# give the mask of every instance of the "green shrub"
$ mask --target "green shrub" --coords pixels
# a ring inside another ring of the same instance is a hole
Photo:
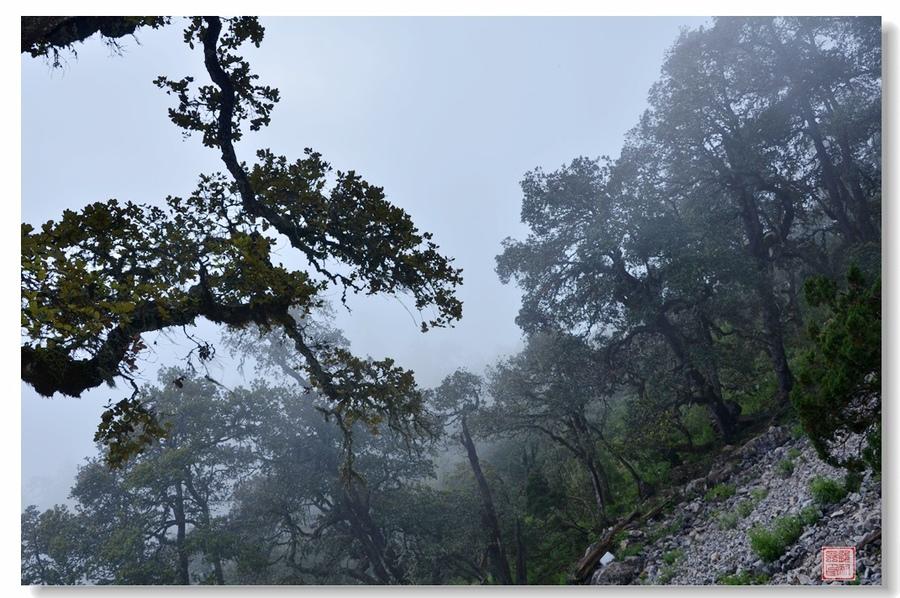
[[[658,584],[664,585],[669,583],[674,576],[676,572],[675,567],[671,565],[667,565],[662,567],[657,580]]]
[[[751,573],[747,571],[740,571],[742,572],[729,575],[722,575],[717,581],[717,583],[725,585],[764,585],[768,583],[771,577],[764,573]]]
[[[816,508],[811,506],[803,509],[799,512],[799,517],[803,525],[807,526],[815,524],[821,517],[821,512]]]
[[[624,559],[628,557],[637,555],[641,553],[644,547],[644,544],[640,542],[632,544],[628,544],[623,550],[620,551],[619,559]]]
[[[799,516],[784,516],[775,520],[774,527],[774,531],[784,543],[787,547],[796,542],[803,533],[804,524],[803,519]]]
[[[672,565],[679,560],[684,557],[684,551],[679,548],[670,551],[664,554],[662,558],[664,562],[668,565]]]
[[[764,499],[768,496],[768,488],[757,488],[752,490],[750,494],[751,498],[758,503]]]
[[[832,479],[823,476],[819,476],[810,481],[810,490],[813,497],[816,502],[821,505],[827,505],[839,502],[847,493],[845,486]]]
[[[709,502],[717,502],[725,500],[729,498],[735,494],[736,490],[735,485],[720,483],[707,491],[705,495],[705,500]]]
[[[739,517],[744,518],[748,517],[752,512],[756,505],[755,501],[749,500],[744,500],[739,503],[736,508],[736,511]]]
[[[784,516],[776,519],[771,528],[756,526],[749,531],[748,535],[750,540],[751,548],[764,560],[770,562],[777,560],[784,553],[788,547],[796,542],[802,534],[806,518],[802,516]]]
[[[849,471],[846,475],[844,481],[844,487],[848,493],[858,492],[861,486],[862,480],[862,474],[856,471]]]
[[[789,459],[795,460],[799,458],[803,452],[798,449],[794,447],[792,447],[787,451],[787,455]]]
[[[807,434],[822,460],[836,466],[862,467],[867,464],[875,470],[880,467],[881,385],[881,277],[876,273],[867,277],[860,268],[853,266],[848,269],[845,285],[818,275],[807,279],[804,285],[805,299],[812,309],[809,313],[808,329],[811,345],[799,358],[795,369],[796,381],[791,394],[791,400]],[[831,442],[845,433],[866,431],[867,443],[861,453],[842,456],[832,451]]]
[[[879,421],[867,435],[867,445],[863,452],[863,459],[870,467],[880,482],[881,470],[881,424]]]
[[[785,478],[789,478],[793,474],[795,467],[794,462],[790,459],[782,459],[777,465],[777,471],[780,477]]]
[[[761,526],[757,526],[750,529],[748,533],[752,550],[764,560],[769,562],[777,560],[784,552],[786,547],[775,533]]]
[[[720,529],[725,530],[733,529],[737,526],[739,515],[732,512],[720,512],[717,518]],[[747,515],[740,515],[740,517],[744,517]]]

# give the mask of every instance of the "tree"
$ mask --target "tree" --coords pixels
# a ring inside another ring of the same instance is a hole
[[[458,440],[465,450],[470,467],[476,481],[481,503],[482,520],[489,534],[488,557],[492,565],[491,569],[498,583],[511,586],[513,579],[498,516],[491,490],[483,471],[476,447],[470,429],[470,418],[482,408],[483,404],[481,378],[465,370],[458,370],[441,381],[441,385],[434,390],[433,401],[444,415],[447,425],[459,424]]]
[[[21,539],[22,559],[22,584],[35,585],[69,585],[79,583],[90,574],[91,566],[86,547],[84,528],[86,522],[63,505],[58,505],[41,513],[32,504],[22,513]]]
[[[714,362],[701,342],[691,342],[701,326],[694,312],[708,300],[716,281],[690,257],[691,247],[685,243],[694,235],[684,232],[676,215],[653,195],[632,192],[626,177],[610,166],[582,157],[552,174],[538,170],[528,173],[522,183],[523,195],[522,219],[533,230],[525,241],[505,240],[503,253],[497,257],[497,271],[503,283],[515,279],[523,291],[523,304],[517,321],[526,332],[561,331],[580,336],[592,344],[605,346],[609,356],[636,340],[654,336],[666,343],[685,390],[677,393],[684,402],[705,405],[723,438],[729,439],[734,434],[739,410],[723,398]]]
[[[507,434],[536,433],[570,453],[584,469],[590,482],[597,516],[602,523],[607,520],[609,508],[616,499],[612,488],[608,460],[618,463],[632,480],[639,496],[643,498],[651,490],[632,463],[617,449],[605,430],[611,409],[610,404],[615,386],[607,376],[608,372],[597,368],[598,359],[592,350],[577,338],[544,333],[531,335],[525,348],[521,353],[497,364],[491,374],[491,393],[495,400],[490,409],[489,427],[494,433]]]
[[[155,583],[189,584],[201,568],[206,571],[200,575],[200,580],[224,585],[223,563],[227,553],[228,534],[224,528],[221,513],[231,499],[234,486],[253,464],[252,449],[258,428],[255,412],[264,408],[271,390],[259,384],[256,388],[228,390],[208,379],[177,369],[160,372],[161,387],[143,389],[140,401],[156,413],[167,433],[136,457],[120,464],[117,470],[109,471],[105,458],[96,459],[82,468],[71,495],[78,500],[80,512],[95,523],[94,531],[102,540],[101,554],[121,554],[119,558],[106,561],[108,574],[99,578],[114,583],[144,583],[147,567],[142,560],[171,576],[153,577]],[[197,558],[203,558],[204,566],[190,565]]]
[[[234,145],[245,133],[266,126],[279,95],[277,89],[258,84],[248,64],[237,52],[243,43],[261,44],[264,30],[255,18],[193,17],[185,30],[185,42],[200,47],[211,83],[197,86],[190,76],[176,81],[160,76],[155,83],[178,100],[168,115],[187,135],[200,132],[204,145],[219,151],[227,172],[202,175],[196,191],[188,198],[168,197],[165,209],[112,200],[70,211],[38,228],[22,224],[22,379],[46,397],[58,393],[74,396],[118,377],[130,379],[145,333],[193,324],[198,317],[239,329],[252,324],[267,329],[280,326],[290,337],[313,384],[339,408],[369,421],[415,415],[418,405],[403,403],[390,384],[411,376],[388,360],[363,362],[341,349],[314,352],[291,310],[304,313],[320,304],[325,290],[337,286],[345,300],[347,292],[411,294],[418,310],[435,310],[421,321],[421,329],[449,325],[461,317],[461,304],[454,294],[461,272],[440,254],[429,233],[419,233],[407,214],[387,201],[381,188],[369,184],[353,171],[335,173],[319,154],[308,149],[304,157],[293,162],[264,148],[256,153],[257,162],[249,166],[238,159]],[[270,254],[276,233],[287,238],[309,268],[289,270]],[[203,346],[199,357],[210,356],[210,347]],[[50,32],[50,37],[35,44],[57,43]],[[119,418],[131,414],[125,405]],[[357,376],[369,381],[358,385]]]
[[[106,44],[115,50],[119,50],[118,39],[127,35],[133,35],[138,28],[147,26],[155,29],[169,24],[170,19],[166,17],[76,16],[60,16],[26,17],[22,16],[21,21],[21,52],[29,54],[33,57],[47,57],[55,68],[61,66],[61,54],[67,51],[75,53],[74,45],[83,41],[98,32]]]
[[[741,277],[743,285],[756,296],[765,346],[777,378],[779,399],[786,401],[794,383],[786,349],[786,313],[795,300],[806,265],[821,269],[848,244],[881,242],[875,215],[880,199],[880,154],[876,148],[880,138],[880,53],[876,19],[720,18],[710,27],[684,33],[668,55],[661,78],[650,91],[650,106],[633,134],[633,143],[658,153],[657,170],[666,173],[666,195],[683,213],[708,222],[738,222],[740,227],[722,227],[731,234],[719,250],[745,255],[754,266]]]
[[[832,465],[860,469],[867,464],[880,472],[881,462],[881,283],[879,275],[870,283],[859,268],[852,267],[847,274],[846,287],[841,290],[833,280],[823,277],[810,278],[806,285],[806,297],[811,306],[822,308],[825,312],[823,321],[812,320],[808,332],[814,344],[802,354],[798,371],[798,384],[791,396],[803,426],[821,458]]]
[[[258,379],[248,388],[227,389],[205,377],[181,370],[162,371],[162,386],[142,388],[141,402],[156,413],[167,434],[142,452],[110,470],[103,455],[82,466],[72,491],[76,513],[60,508],[40,513],[31,506],[23,515],[23,579],[30,583],[71,584],[313,583],[412,583],[419,574],[442,581],[454,574],[470,579],[477,567],[468,561],[467,542],[445,549],[438,545],[442,527],[471,519],[459,510],[466,503],[457,501],[455,520],[442,517],[450,502],[445,492],[434,492],[420,483],[433,475],[430,436],[409,438],[388,428],[383,434],[360,421],[352,423],[353,444],[348,448],[344,431],[327,420],[327,401],[308,388],[270,385]],[[407,516],[412,504],[424,516],[412,522]],[[347,449],[354,452],[352,472],[345,469]],[[443,567],[443,558],[453,559],[454,565]]]

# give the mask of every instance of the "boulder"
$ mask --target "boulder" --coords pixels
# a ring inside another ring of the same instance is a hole
[[[630,585],[638,575],[643,565],[643,560],[637,557],[630,557],[622,561],[615,561],[597,571],[592,578],[591,583],[597,585]]]

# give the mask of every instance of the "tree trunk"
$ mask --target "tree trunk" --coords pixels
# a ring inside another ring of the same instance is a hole
[[[177,528],[176,539],[176,545],[178,556],[178,583],[182,585],[189,585],[189,561],[186,544],[186,519],[184,507],[184,498],[181,480],[178,480],[175,487],[176,491],[174,509],[174,516]]]
[[[354,488],[351,481],[348,487],[344,489],[344,501],[347,519],[355,535],[362,545],[377,578],[382,584],[408,583],[408,579],[396,562],[395,556],[389,548],[383,534],[372,519],[369,512],[368,501],[362,498],[358,489]]]
[[[200,508],[200,512],[201,522],[206,532],[205,537],[211,537],[212,533],[208,497],[201,494],[193,483],[190,470],[188,468],[184,471],[186,488],[194,501]],[[214,577],[217,585],[225,585],[222,561],[219,551],[215,543],[211,547],[207,547],[207,555],[212,562],[214,569]]]
[[[635,484],[638,494],[638,498],[642,500],[650,496],[654,493],[654,489],[652,485],[646,483],[631,463],[618,452],[612,446],[603,436],[598,434],[601,441],[606,448],[619,462],[628,472]]]
[[[516,585],[528,585],[527,568],[527,559],[526,548],[522,533],[521,519],[517,518],[515,531],[516,537]]]
[[[749,243],[748,250],[756,264],[756,275],[755,288],[762,308],[764,334],[768,352],[777,378],[779,403],[787,403],[793,384],[793,378],[788,362],[784,346],[784,336],[780,313],[775,296],[772,268],[768,250],[765,244],[756,201],[751,192],[746,186],[741,186],[738,192],[741,205],[741,216]]]
[[[677,361],[684,371],[686,381],[690,389],[692,401],[706,406],[718,435],[726,442],[730,441],[733,437],[737,427],[738,419],[737,414],[732,411],[724,401],[718,388],[694,363],[687,350],[687,344],[682,334],[669,319],[666,314],[662,313],[656,318],[655,327],[666,340],[676,357]]]
[[[606,507],[611,501],[611,493],[607,476],[601,464],[596,460],[595,455],[596,448],[588,430],[587,422],[582,414],[573,414],[570,419],[570,424],[575,434],[582,462],[589,474],[595,499],[602,522],[606,520]]]
[[[513,582],[502,538],[499,522],[494,506],[490,490],[482,471],[476,449],[467,425],[466,417],[464,415],[461,419],[461,440],[467,452],[468,459],[479,489],[482,505],[482,518],[490,536],[488,548],[488,554],[492,564],[493,573],[500,584],[511,586]]]

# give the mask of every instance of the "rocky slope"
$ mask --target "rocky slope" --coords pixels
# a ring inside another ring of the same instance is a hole
[[[617,560],[596,569],[589,581],[595,584],[682,584],[701,585],[721,583],[744,584],[821,584],[821,548],[825,546],[857,546],[857,583],[872,585],[881,584],[881,481],[867,473],[858,485],[844,491],[845,472],[821,462],[807,438],[792,438],[784,428],[774,427],[740,447],[721,453],[708,476],[689,482],[682,494],[686,497],[671,510],[625,533],[611,551]],[[787,540],[757,540],[773,552],[766,561],[751,547],[750,533],[753,528],[774,529],[792,528]],[[825,477],[836,482],[814,494],[810,486],[814,479]],[[828,489],[834,502],[821,502]]]

